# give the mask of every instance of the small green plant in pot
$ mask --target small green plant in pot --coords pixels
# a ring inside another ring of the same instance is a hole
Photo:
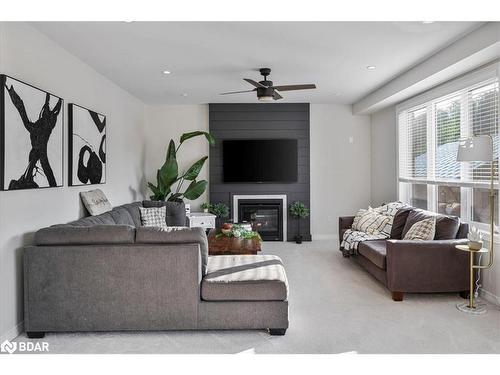
[[[215,215],[216,215],[216,222],[218,229],[222,224],[223,219],[228,217],[229,215],[229,208],[225,203],[221,202],[218,203],[210,205],[209,212]]]
[[[211,204],[207,202],[204,202],[201,206],[201,210],[202,208],[203,212],[208,213],[211,207]]]
[[[153,193],[150,197],[151,200],[160,201],[182,202],[185,200],[194,200],[201,196],[206,189],[208,182],[205,180],[196,180],[208,156],[204,156],[193,164],[183,172],[179,174],[179,169],[177,159],[178,152],[185,141],[198,136],[204,136],[211,146],[215,144],[215,139],[209,133],[201,131],[195,131],[182,134],[180,138],[178,147],[176,147],[174,140],[170,140],[167,151],[165,162],[157,172],[157,181],[156,185],[148,181],[148,186]],[[182,188],[186,181],[190,184],[182,192]]]
[[[303,236],[301,234],[300,227],[301,219],[308,217],[310,213],[310,210],[302,202],[298,201],[296,201],[290,205],[289,211],[291,216],[296,219],[297,219],[298,227],[297,234],[295,237],[295,241],[298,245],[302,243]]]

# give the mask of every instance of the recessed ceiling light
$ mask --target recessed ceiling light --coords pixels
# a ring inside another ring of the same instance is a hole
[[[372,70],[376,69],[376,67],[372,65],[369,65],[365,67],[367,68],[365,69]]]
[[[186,97],[189,95],[186,93],[182,93],[181,96]]]
[[[171,73],[171,71],[166,70],[165,69],[162,73],[166,75],[172,74]]]
[[[436,21],[422,21],[422,24],[431,24],[435,22]]]

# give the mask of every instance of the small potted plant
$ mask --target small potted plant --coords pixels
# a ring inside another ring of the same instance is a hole
[[[211,207],[211,204],[207,202],[204,202],[201,206],[202,209],[204,213],[208,213]]]
[[[297,244],[301,244],[303,236],[301,235],[300,226],[301,219],[308,217],[310,213],[310,210],[302,202],[298,201],[296,201],[290,205],[290,209],[289,210],[290,214],[293,218],[297,219],[298,225],[298,229],[297,234],[295,237],[295,241]]]
[[[214,204],[210,205],[209,212],[213,214],[218,218],[216,218],[217,224],[217,228],[221,227],[222,223],[221,221],[229,216],[229,207],[225,204],[222,202],[221,202]]]
[[[470,230],[468,234],[468,245],[471,250],[475,250],[476,251],[481,249],[483,245],[483,235],[477,227],[471,226]]]

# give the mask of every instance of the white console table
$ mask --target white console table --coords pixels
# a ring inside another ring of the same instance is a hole
[[[205,229],[211,229],[215,228],[216,216],[210,213],[198,212],[191,212],[191,213],[187,215],[188,225],[190,227],[201,227]]]

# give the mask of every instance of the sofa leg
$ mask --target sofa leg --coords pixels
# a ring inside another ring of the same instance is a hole
[[[28,338],[33,339],[40,339],[45,337],[45,332],[39,332],[27,331],[26,333]]]
[[[465,291],[463,291],[459,292],[460,297],[464,299],[468,299],[469,297],[469,293],[471,293],[467,290]]]
[[[392,297],[392,299],[395,301],[399,301],[397,302],[403,301],[404,296],[404,292],[400,292],[394,291],[392,293],[391,291]]]
[[[269,334],[273,336],[284,336],[286,332],[286,329],[269,329]]]

